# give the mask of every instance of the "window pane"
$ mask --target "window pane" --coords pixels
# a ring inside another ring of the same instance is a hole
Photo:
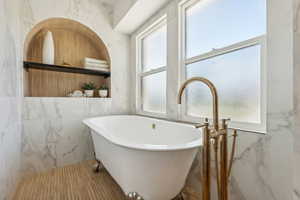
[[[143,109],[144,111],[164,113],[166,108],[166,71],[162,72],[143,77],[142,82],[142,89]]]
[[[147,71],[153,69],[155,69],[161,67],[166,66],[166,62],[167,56],[166,54],[167,50],[166,44],[167,46],[167,29],[166,25],[165,25],[149,35],[142,40],[142,65],[143,71]]]
[[[195,77],[198,76],[206,78],[213,82],[215,85],[219,94],[219,101],[220,117],[225,118],[229,117],[234,121],[254,123],[260,123],[260,45],[256,45],[212,58],[194,63],[187,66],[187,78]],[[208,88],[204,84],[198,83],[193,83],[187,90],[187,115],[206,117],[212,117],[212,98]]]
[[[222,48],[266,33],[266,4],[265,0],[202,0],[186,10],[186,56],[188,58],[209,52],[213,49]]]

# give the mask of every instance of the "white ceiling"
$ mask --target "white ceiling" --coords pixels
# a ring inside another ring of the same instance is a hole
[[[114,28],[118,31],[127,34],[131,34],[154,14],[168,2],[171,0],[111,0],[114,4]]]

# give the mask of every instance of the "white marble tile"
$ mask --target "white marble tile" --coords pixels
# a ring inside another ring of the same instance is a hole
[[[112,109],[114,113],[128,113],[130,109],[129,105],[130,101],[130,97],[129,93],[130,89],[129,69],[129,36],[118,33],[113,30],[111,23],[111,18],[113,3],[112,1],[104,0],[91,0],[87,2],[80,0],[56,0],[41,2],[38,0],[27,0],[23,2],[22,11],[23,18],[22,19],[22,42],[24,43],[26,37],[32,27],[38,23],[46,19],[56,17],[62,17],[72,19],[81,23],[87,26],[95,32],[102,40],[107,47],[111,58],[111,66],[112,74],[111,78],[112,84],[111,92],[112,96]]]
[[[91,99],[87,99],[87,113],[88,117],[95,117],[103,115],[107,115],[112,114],[112,104],[111,106],[112,99],[110,98],[101,99],[95,98],[97,99],[92,98]]]
[[[115,33],[112,29],[108,18],[111,14],[111,9],[104,13],[102,11],[111,6],[107,1],[93,0],[86,2],[79,0],[68,0],[64,1],[56,0],[42,2],[38,0],[25,0],[22,12],[23,40],[34,24],[51,17],[64,17],[76,20],[92,28],[103,40],[108,47],[112,60],[112,98],[104,101],[96,99],[89,99],[85,102],[80,99],[75,100],[67,99],[32,99],[26,98],[24,104],[24,110],[23,168],[27,173],[40,171],[89,158],[92,151],[92,147],[88,132],[80,123],[80,118],[131,112],[130,108],[134,108],[134,93],[134,85],[130,85],[130,77],[135,77],[134,74],[129,74],[133,67],[129,65],[129,46],[128,37]],[[241,132],[238,141],[238,148],[233,170],[233,175],[230,183],[232,200],[268,199],[273,200],[291,199],[292,177],[292,156],[294,156],[295,167],[300,166],[300,142],[294,142],[294,154],[291,152],[293,144],[292,125],[293,118],[292,105],[292,71],[291,67],[292,63],[290,19],[289,20],[290,4],[286,6],[290,1],[285,2],[279,1],[272,1],[271,13],[272,21],[269,28],[271,34],[268,40],[271,51],[267,52],[269,57],[268,74],[268,135],[259,135]],[[172,120],[177,117],[177,110],[174,100],[177,91],[176,78],[177,71],[173,70],[168,80],[173,85],[169,92],[170,104],[168,109]],[[200,154],[190,173],[187,184],[200,195]],[[297,171],[294,175],[294,196],[296,200],[300,199],[300,175]],[[168,20],[172,30],[177,30],[177,24],[175,20],[177,16],[174,11]],[[294,140],[300,141],[300,131],[294,134]],[[295,95],[296,102],[300,102],[300,92]],[[4,93],[11,94],[11,89],[3,88]],[[177,62],[170,57],[170,61],[175,67]],[[0,126],[7,127],[5,122],[0,122]],[[5,113],[11,113],[10,108],[6,108]],[[5,73],[11,74],[7,68]],[[294,30],[298,31],[298,24]],[[280,20],[276,20],[279,14]]]
[[[111,99],[107,98],[104,99],[100,98],[36,98],[26,97],[24,101],[23,119],[23,133],[22,156],[22,169],[23,175],[28,175],[33,173],[47,170],[53,168],[80,162],[84,160],[93,159],[93,146],[90,134],[88,128],[81,121],[86,118],[112,114],[111,105]]]
[[[23,119],[27,120],[44,119],[57,119],[65,117],[72,118],[72,119],[85,117],[88,114],[86,113],[87,107],[87,102],[86,98],[42,98],[30,97],[26,97],[24,101],[24,106]]]
[[[9,199],[12,195],[16,187],[16,185],[19,179],[20,159],[20,150],[21,142],[20,127],[16,126],[11,126],[7,128],[5,132],[1,134],[0,151],[0,160],[1,158],[0,167],[0,199]]]
[[[18,10],[17,1],[14,0],[10,1],[0,1],[0,42],[1,46],[0,51],[0,199],[3,200],[8,199],[12,196],[19,178],[21,142],[21,137],[20,104],[21,98],[19,92],[19,88],[20,88],[18,79],[20,74],[19,65],[18,41],[17,34],[19,22],[18,21]]]
[[[294,200],[300,200],[300,178],[299,180],[300,175],[300,171],[296,169],[299,169],[300,167],[300,153],[299,151],[295,151],[294,154],[294,165],[295,163],[294,167],[295,167],[294,173],[293,177],[294,175],[294,188],[293,192],[294,196]]]
[[[110,55],[112,75],[111,80],[111,89],[112,99],[59,98],[25,98],[23,116],[24,122],[23,153],[22,164],[23,172],[31,173],[84,160],[90,158],[93,148],[88,131],[80,122],[85,118],[111,114],[123,114],[129,112],[129,53],[129,37],[115,32],[111,27],[113,1],[105,0],[91,0],[87,1],[77,0],[54,0],[50,1],[28,0],[24,0],[22,8],[22,43],[24,43],[26,36],[34,25],[48,18],[61,17],[75,20],[91,28],[102,40],[107,47]]]
[[[267,1],[268,15],[267,55],[267,135],[259,135],[252,133],[240,132],[238,139],[238,146],[237,153],[233,168],[232,178],[230,184],[230,193],[233,200],[243,200],[262,199],[275,200],[292,199],[293,181],[293,139],[294,120],[293,103],[293,45],[293,0],[285,1]],[[168,37],[171,42],[168,61],[173,66],[177,66],[177,52],[171,48],[176,42],[177,18],[176,11],[172,10],[174,1],[158,12],[152,19],[154,19],[164,11],[168,12],[168,30],[173,30],[173,33],[169,33]],[[171,69],[168,78],[168,111],[170,120],[176,118],[177,107],[174,101],[178,88],[177,83],[178,83],[176,70]],[[187,186],[197,194],[199,199],[201,198],[201,185],[200,178],[201,156],[198,155],[187,181]],[[294,196],[299,196],[299,188],[294,189]],[[299,175],[295,179],[299,182]],[[294,85],[300,85],[300,80],[299,82]],[[299,55],[298,57],[298,63],[300,63]],[[134,87],[134,81],[131,86]]]
[[[295,0],[294,3],[294,20],[295,18],[294,25],[294,96],[295,116],[295,120],[294,141],[294,169],[295,167],[294,174],[294,182],[293,199],[296,200],[300,200],[300,173],[298,169],[300,168],[300,86],[300,79],[298,75],[300,72],[300,57],[298,56],[300,52],[300,2],[299,0]]]
[[[82,124],[80,120],[64,118],[62,119],[27,120],[24,121],[23,143],[22,154],[22,167],[23,175],[44,171],[53,168],[76,163],[93,158],[93,147],[89,132],[89,130]]]

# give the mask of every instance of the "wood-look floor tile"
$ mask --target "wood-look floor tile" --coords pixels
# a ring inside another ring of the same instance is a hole
[[[118,185],[109,174],[106,170],[103,170],[99,173],[94,173],[93,168],[94,160],[60,168],[54,169],[47,172],[28,177],[21,181],[18,186],[16,193],[14,196],[13,200],[125,200],[126,198],[120,187]],[[188,191],[184,191],[184,196],[186,200],[194,200],[193,195],[189,198]],[[176,199],[181,200],[181,198],[177,198]]]

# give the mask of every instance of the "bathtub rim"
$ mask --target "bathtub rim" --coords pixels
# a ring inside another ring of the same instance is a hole
[[[199,138],[196,140],[184,144],[166,145],[161,145],[141,144],[123,142],[119,139],[110,134],[101,134],[103,133],[107,133],[108,131],[103,128],[100,127],[91,122],[91,120],[100,118],[113,117],[119,117],[134,116],[142,118],[160,120],[158,121],[163,121],[168,123],[181,124],[187,126],[194,127],[191,125],[174,121],[166,120],[158,118],[149,117],[137,115],[107,115],[109,116],[104,116],[88,118],[81,121],[91,130],[95,131],[98,135],[103,137],[110,142],[116,145],[127,148],[132,149],[142,150],[149,151],[173,151],[186,150],[196,148],[198,148],[202,146],[203,141],[202,140],[201,133],[199,130]]]

